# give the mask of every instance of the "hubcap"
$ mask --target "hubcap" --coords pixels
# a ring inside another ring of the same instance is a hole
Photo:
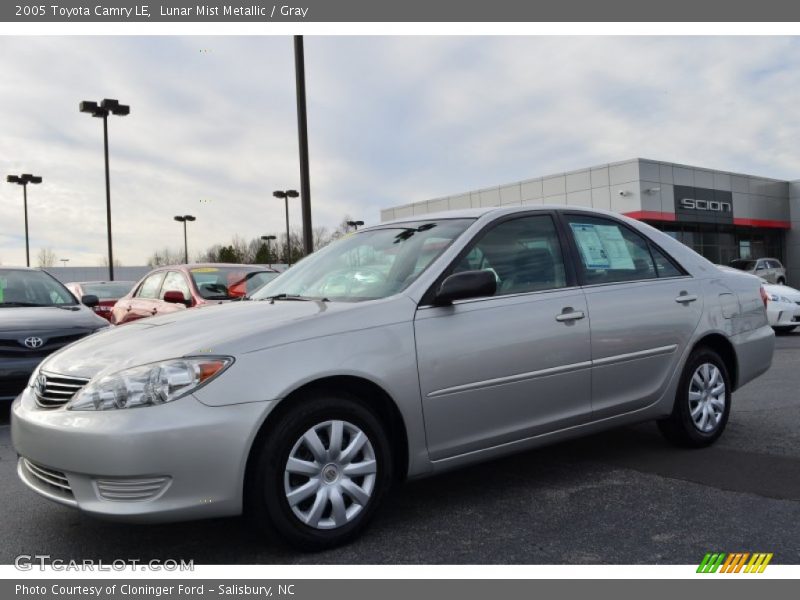
[[[332,420],[317,424],[304,433],[293,446],[285,467],[284,478],[284,489],[287,501],[294,514],[306,525],[319,529],[334,529],[351,522],[367,505],[375,488],[377,465],[374,449],[366,434],[358,427],[346,421]]]
[[[694,425],[700,432],[709,433],[716,429],[722,418],[725,410],[726,394],[726,387],[722,374],[716,365],[709,363],[704,363],[695,370],[690,383],[688,398],[690,413]]]

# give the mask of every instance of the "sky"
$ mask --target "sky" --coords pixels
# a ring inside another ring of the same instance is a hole
[[[313,226],[336,227],[345,215],[377,224],[380,208],[636,157],[642,157],[786,179],[800,179],[800,39],[788,37],[562,37],[412,37],[323,36],[305,38]],[[101,121],[78,111],[79,101],[115,98],[132,107],[130,116],[109,118],[114,256],[125,265],[142,265],[156,248],[182,249],[182,229],[172,216],[192,213],[198,220],[189,225],[190,255],[237,235],[247,239],[284,230],[284,203],[272,197],[273,189],[300,188],[292,40],[290,36],[202,37],[151,36],[0,37],[0,264],[25,264],[22,188],[4,182],[7,174],[32,173],[44,177],[42,185],[28,187],[32,264],[40,248],[49,248],[72,265],[99,266],[106,255],[105,196]],[[289,205],[292,228],[300,227],[300,205],[296,199]]]

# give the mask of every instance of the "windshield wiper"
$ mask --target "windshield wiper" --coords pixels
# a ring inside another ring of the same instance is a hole
[[[265,300],[270,301],[271,304],[274,304],[275,300],[305,301],[316,301],[329,302],[329,298],[316,298],[294,294],[280,293],[278,294],[259,299],[260,300]]]

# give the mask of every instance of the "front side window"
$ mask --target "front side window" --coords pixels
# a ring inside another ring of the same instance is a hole
[[[0,269],[0,308],[11,307],[73,305],[77,304],[75,298],[61,283],[45,272],[7,269]]]
[[[135,295],[137,298],[148,299],[156,299],[164,276],[163,271],[149,275],[140,286]]]
[[[658,274],[646,240],[622,225],[606,219],[580,215],[567,215],[567,221],[578,251],[585,282],[587,285],[657,278]]]
[[[191,292],[187,282],[182,273],[171,271],[166,274],[161,290],[160,297],[163,301],[166,292],[171,291],[178,291],[182,293],[185,301],[191,299]]]
[[[502,222],[483,233],[465,257],[456,265],[454,272],[473,270],[487,270],[493,273],[497,281],[496,296],[540,291],[565,287],[566,283],[564,261],[556,228],[551,215],[535,215]]]
[[[444,219],[436,221],[417,221],[364,230],[344,237],[307,257],[258,290],[252,297],[256,300],[280,295],[323,298],[333,301],[364,301],[388,297],[404,290],[447,248],[473,223],[473,219]]]

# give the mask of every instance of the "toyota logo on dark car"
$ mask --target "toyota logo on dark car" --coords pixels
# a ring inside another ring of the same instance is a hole
[[[25,339],[23,343],[27,348],[35,349],[40,348],[44,343],[44,341],[41,337],[32,336]]]

